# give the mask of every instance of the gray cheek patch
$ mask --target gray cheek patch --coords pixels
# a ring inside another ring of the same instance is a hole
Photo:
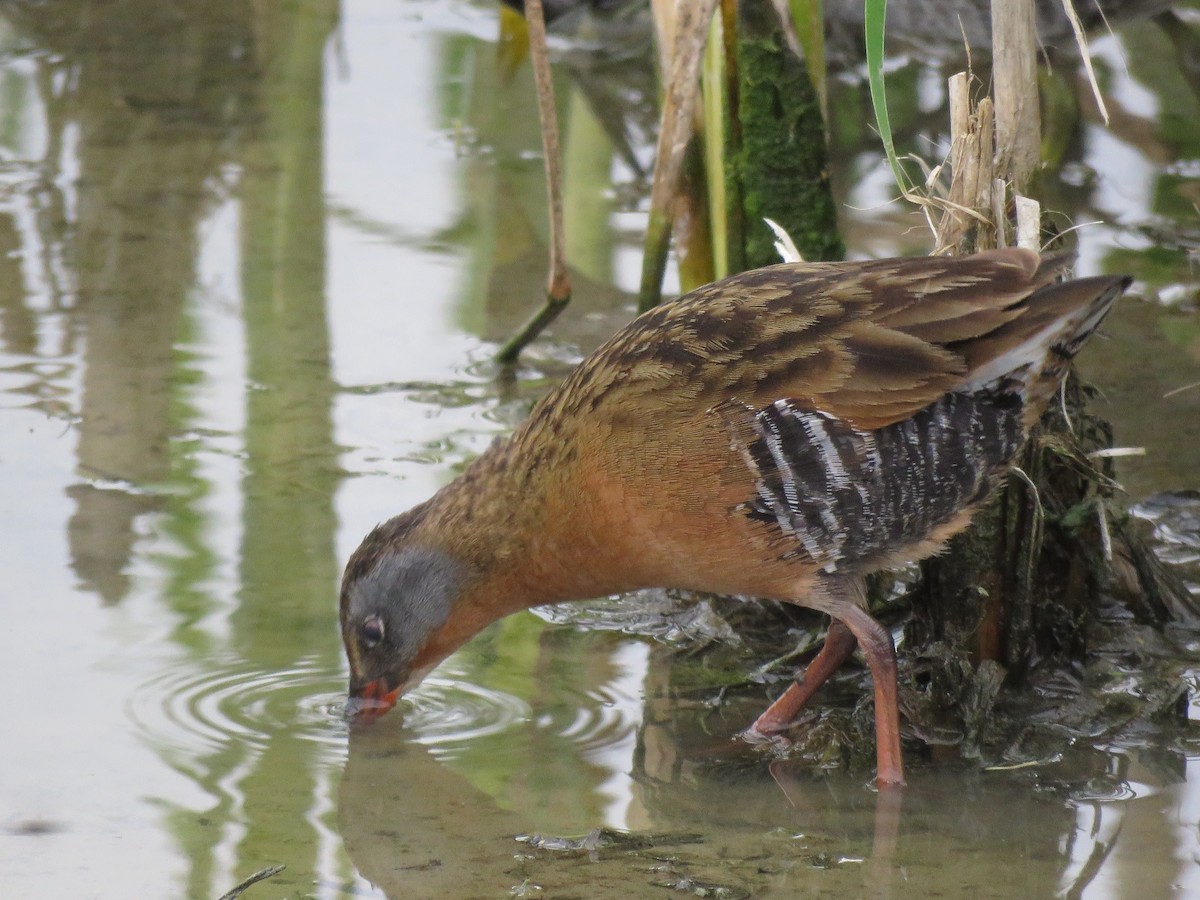
[[[355,586],[352,597],[352,615],[355,622],[372,613],[379,613],[385,621],[385,641],[391,645],[394,655],[406,664],[413,659],[428,636],[442,626],[448,618],[455,597],[463,581],[463,567],[441,551],[421,548],[406,548],[398,553],[386,555],[372,571]]]

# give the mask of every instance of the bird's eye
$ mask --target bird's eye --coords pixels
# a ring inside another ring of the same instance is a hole
[[[369,649],[374,647],[380,643],[383,639],[385,634],[384,623],[380,616],[376,615],[372,615],[364,619],[361,626],[361,639],[364,646]]]

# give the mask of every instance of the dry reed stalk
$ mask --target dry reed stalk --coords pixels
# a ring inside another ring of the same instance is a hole
[[[1033,0],[994,0],[991,5],[994,85],[997,150],[997,170],[1011,185],[1014,193],[1025,193],[1040,163],[1041,124],[1037,80],[1036,35]]]
[[[497,353],[497,361],[508,366],[515,363],[522,349],[535,339],[569,303],[571,287],[566,261],[560,145],[552,79],[549,61],[542,0],[526,0],[526,19],[530,37],[530,54],[533,68],[541,128],[549,211],[550,238],[548,283],[545,303],[514,336],[507,341]]]
[[[970,75],[959,72],[948,81],[951,123],[951,147],[950,154],[951,180],[944,202],[931,204],[936,210],[935,255],[951,255],[991,248],[998,245],[996,235],[1003,232],[1003,223],[993,219],[996,208],[993,198],[995,180],[993,171],[995,142],[993,108],[990,98],[983,98],[973,109],[969,94]]]
[[[670,74],[664,93],[662,117],[656,150],[656,157],[638,308],[644,310],[657,305],[661,297],[661,285],[670,239],[673,203],[677,193],[684,155],[692,135],[700,88],[700,66],[711,20],[718,0],[689,0],[676,6],[673,27],[674,34]]]

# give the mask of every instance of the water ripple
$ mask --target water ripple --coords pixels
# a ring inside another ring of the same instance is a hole
[[[531,714],[528,704],[516,696],[468,682],[434,675],[423,682],[420,688],[407,698],[404,713],[405,726],[413,730],[421,743],[436,746],[465,743],[501,733],[518,723],[527,721]]]
[[[304,659],[285,669],[265,670],[234,656],[170,662],[133,692],[126,705],[130,719],[155,745],[196,755],[226,748],[232,743],[261,748],[280,737],[314,742],[330,747],[345,748],[347,741],[345,675],[339,668]],[[640,702],[635,688],[618,680],[582,691],[564,690],[546,713],[535,718],[529,704],[518,696],[468,681],[452,671],[432,676],[400,703],[403,726],[420,744],[452,751],[523,725],[563,736],[588,754],[602,753],[628,739],[640,720]]]
[[[536,716],[526,701],[514,695],[457,678],[451,673],[440,677],[435,674],[424,682],[418,690],[404,700],[404,726],[413,732],[420,743],[445,749],[459,747],[500,734],[523,724],[565,737],[585,752],[592,753],[612,747],[628,737],[636,727],[641,715],[630,715],[630,708],[640,710],[640,701],[617,684],[605,685],[580,694],[567,690],[558,697],[553,709]]]
[[[202,664],[190,659],[165,668],[135,691],[127,705],[129,717],[155,742],[190,752],[223,748],[232,741],[262,748],[279,735],[331,745],[345,745],[346,737],[344,676],[338,669],[310,660],[302,660],[285,669],[265,670],[239,659],[208,658]]]
[[[564,728],[559,729],[557,733],[569,738],[578,746],[587,752],[594,753],[619,744],[632,735],[641,719],[641,697],[623,690],[621,684],[615,683],[601,686],[590,691],[576,709],[574,719]]]
[[[1112,776],[1094,778],[1072,790],[1070,794],[1070,800],[1075,803],[1106,802],[1126,801],[1151,796],[1158,793],[1158,789],[1148,784]]]

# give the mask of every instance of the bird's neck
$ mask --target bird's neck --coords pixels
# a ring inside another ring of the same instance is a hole
[[[585,599],[633,587],[600,580],[589,543],[586,503],[561,457],[552,464],[534,458],[511,439],[494,445],[425,504],[410,537],[414,542],[443,552],[464,566],[464,583],[444,624],[426,641],[412,667],[426,672],[494,622],[512,613],[547,603]]]
[[[614,583],[609,576],[601,579],[596,573],[608,570],[596,564],[597,548],[590,546],[592,498],[584,496],[570,457],[560,447],[532,451],[526,442],[510,439],[493,445],[432,499],[422,527],[426,535],[433,535],[438,546],[465,563],[470,574],[460,602],[469,621],[490,615],[492,621],[519,610],[548,603],[585,599],[636,586]]]

